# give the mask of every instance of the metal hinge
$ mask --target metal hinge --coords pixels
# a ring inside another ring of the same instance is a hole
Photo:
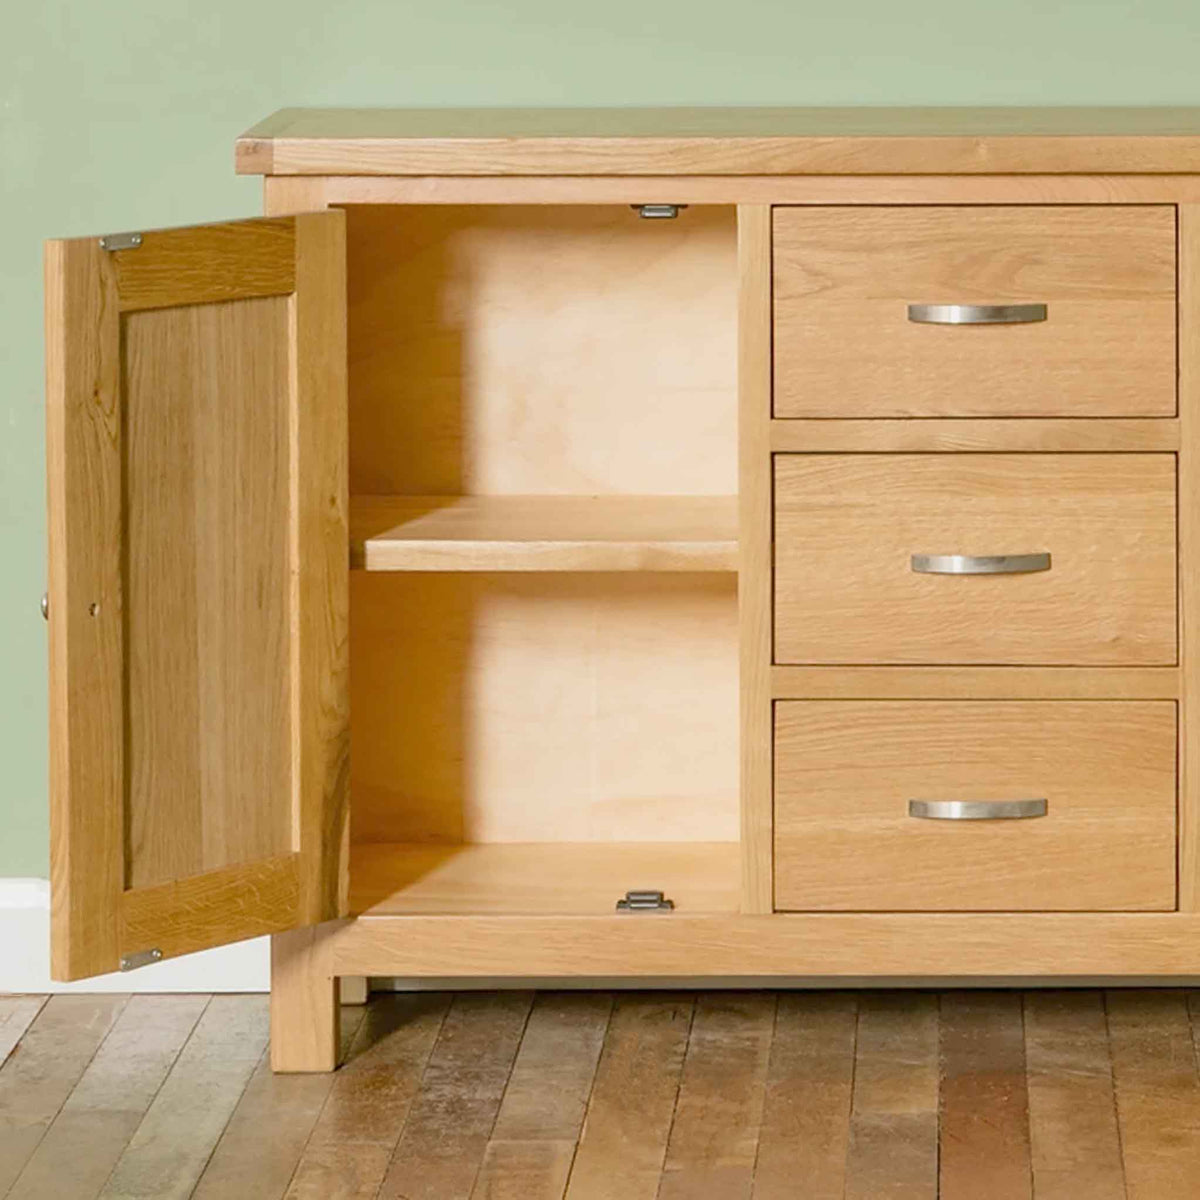
[[[134,970],[159,961],[164,957],[161,950],[157,948],[152,948],[147,950],[128,955],[122,956],[120,960],[120,970],[124,972]]]
[[[138,248],[142,245],[143,235],[139,232],[128,232],[106,235],[99,238],[100,249],[111,252]]]
[[[670,911],[674,909],[674,903],[672,899],[665,899],[663,891],[641,890],[631,890],[626,893],[625,897],[616,901],[616,910],[621,911]]]
[[[630,205],[643,219],[675,219],[687,205],[660,203]]]

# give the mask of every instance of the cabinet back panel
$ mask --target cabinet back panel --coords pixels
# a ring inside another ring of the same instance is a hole
[[[390,574],[351,573],[352,839],[357,842],[447,842],[732,841],[737,839],[737,596],[733,575],[517,574]]]
[[[347,210],[351,493],[366,494],[560,493],[729,494],[736,492],[736,228],[733,208],[692,207],[673,220],[644,220],[624,206],[352,206]]]
[[[289,298],[283,297],[163,309],[124,316],[122,344],[125,413],[123,479],[127,556],[123,569],[127,660],[126,887],[145,887],[292,850],[291,788],[278,785],[291,777],[292,739],[288,534],[278,515],[288,509]]]

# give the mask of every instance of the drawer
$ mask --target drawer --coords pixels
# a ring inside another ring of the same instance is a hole
[[[1049,701],[945,702],[787,701],[775,706],[775,908],[787,910],[1167,910],[1175,908],[1175,706],[1173,701]],[[930,807],[933,818],[909,815],[913,801],[939,806],[962,801],[988,804],[986,819],[963,819],[960,808]],[[1045,816],[998,817],[998,804],[1045,801]]]
[[[775,662],[796,664],[1169,665],[1176,661],[1175,460],[1170,454],[867,454],[861,455],[778,455],[775,459]],[[926,567],[988,571],[1046,565],[1017,573],[928,573],[913,556],[1047,556],[1035,561],[929,563]]]
[[[1090,206],[777,208],[774,212],[774,409],[776,417],[1170,416],[1176,412],[1176,232],[1173,206]],[[945,324],[911,320],[908,305],[969,306],[1045,305],[1045,319],[1006,324]]]

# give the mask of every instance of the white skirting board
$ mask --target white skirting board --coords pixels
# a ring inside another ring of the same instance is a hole
[[[167,993],[262,992],[269,990],[269,939],[258,938],[154,964],[126,973],[114,973],[72,983],[52,982],[49,973],[49,881],[35,878],[0,878],[0,993],[125,992]]]

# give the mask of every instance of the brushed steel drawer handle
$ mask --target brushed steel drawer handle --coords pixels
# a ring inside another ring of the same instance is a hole
[[[966,304],[909,304],[907,308],[908,321],[916,323],[947,325],[974,325],[1019,324],[1045,322],[1048,317],[1048,306],[1044,303],[1023,303],[1019,304],[988,305]]]
[[[1028,819],[1046,816],[1048,809],[1047,799],[1041,798],[1003,801],[952,801],[908,800],[908,816],[915,818],[937,820],[973,820]]]
[[[910,560],[911,570],[915,573],[957,575],[1014,574],[1047,571],[1051,566],[1051,556],[1049,552],[985,556],[913,554]]]

